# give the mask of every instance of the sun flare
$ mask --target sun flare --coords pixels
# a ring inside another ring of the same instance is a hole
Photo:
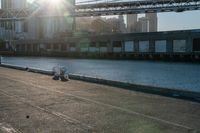
[[[49,4],[53,6],[56,6],[61,5],[61,0],[49,0]]]

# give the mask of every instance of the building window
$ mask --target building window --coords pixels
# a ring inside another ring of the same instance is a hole
[[[134,42],[132,41],[125,41],[124,44],[124,51],[127,52],[133,52],[134,50]]]
[[[186,50],[186,40],[173,40],[173,52],[185,52]]]
[[[139,41],[139,52],[149,52],[149,41]]]
[[[51,44],[47,44],[46,47],[46,49],[51,49]]]
[[[166,52],[166,42],[167,44],[166,40],[156,40],[155,43],[155,52]]]
[[[62,44],[61,46],[61,50],[64,51],[67,49],[67,45],[66,44]]]
[[[55,50],[59,49],[59,45],[58,44],[54,44],[53,47],[54,51]]]

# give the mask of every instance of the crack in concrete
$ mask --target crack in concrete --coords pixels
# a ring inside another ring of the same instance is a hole
[[[16,129],[11,126],[10,124],[6,123],[2,122],[4,123],[0,123],[0,131],[4,132],[5,133],[22,133],[20,132]]]
[[[92,127],[81,122],[80,121],[70,117],[59,112],[48,110],[50,109],[44,108],[43,108],[39,106],[32,104],[31,103],[31,102],[24,98],[14,95],[9,94],[6,92],[2,90],[0,90],[1,91],[0,93],[8,97],[18,99],[19,101],[24,103],[34,108],[36,108],[36,109],[47,113],[53,115],[62,119],[69,122],[70,123],[76,125],[78,124],[84,127],[79,128],[79,130],[83,130],[83,129],[87,130],[91,130],[92,128]]]
[[[41,86],[42,85],[37,85],[29,82],[28,84],[27,82],[15,79],[14,80],[12,76],[5,75],[8,77],[6,77],[0,76],[0,77],[8,79],[14,81],[22,83],[26,85],[30,85],[34,87],[41,88],[39,89],[44,89],[50,91],[62,94],[68,96],[72,96],[83,100],[86,101],[100,105],[108,107],[114,109],[119,110],[123,112],[125,112],[129,114],[141,116],[141,117],[146,118],[160,122],[170,125],[181,128],[183,128],[189,131],[197,131],[197,130],[192,128],[185,125],[180,124],[173,122],[162,119],[152,116],[144,114],[137,112],[127,109],[120,107],[114,105],[108,104],[101,102],[86,98],[68,93],[67,94],[61,91],[55,90]],[[8,78],[9,77],[11,78]]]

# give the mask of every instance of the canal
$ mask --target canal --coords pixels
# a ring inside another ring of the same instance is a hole
[[[101,60],[79,59],[56,58],[42,57],[2,57],[2,63],[29,67],[42,69],[47,70],[52,70],[53,67],[58,65],[67,67],[70,73],[78,74],[97,77],[112,80],[125,81],[137,84],[147,85],[177,89],[181,89],[193,91],[200,92],[200,64],[185,63],[169,62],[147,61],[141,61],[119,60]]]

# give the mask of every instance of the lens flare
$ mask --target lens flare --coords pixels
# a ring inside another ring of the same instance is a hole
[[[49,0],[49,4],[52,6],[56,6],[61,5],[61,0]]]

